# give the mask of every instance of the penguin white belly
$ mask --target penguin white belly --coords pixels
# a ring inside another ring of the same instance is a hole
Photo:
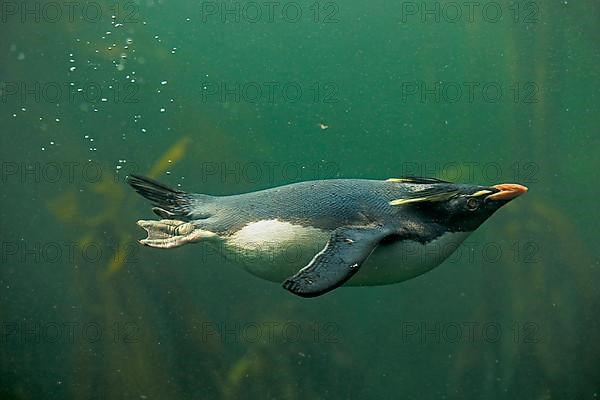
[[[223,239],[225,257],[243,266],[250,273],[263,279],[280,282],[295,274],[309,263],[315,255],[323,249],[330,236],[328,231],[274,219],[254,222],[247,225],[230,236]],[[345,286],[382,285],[400,282],[425,273],[440,264],[465,240],[469,233],[459,232],[457,233],[448,233],[424,245],[420,243],[408,240],[385,244],[380,244],[365,262],[358,273],[347,282]]]
[[[359,272],[346,283],[347,286],[380,285],[390,284],[404,281],[426,273],[440,264],[457,249],[460,244],[469,236],[470,232],[457,232],[453,233],[447,233],[425,244],[415,241],[405,240],[387,244],[380,244],[363,264]]]
[[[229,237],[224,238],[224,253],[225,257],[244,266],[247,271],[261,278],[280,283],[308,264],[315,254],[322,250],[330,236],[328,231],[274,219],[272,220],[262,220],[248,224]]]

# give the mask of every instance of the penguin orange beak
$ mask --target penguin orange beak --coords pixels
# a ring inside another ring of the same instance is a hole
[[[492,187],[500,191],[487,196],[486,201],[487,199],[494,200],[503,200],[507,201],[515,198],[527,192],[528,188],[522,185],[518,184],[500,184]]]

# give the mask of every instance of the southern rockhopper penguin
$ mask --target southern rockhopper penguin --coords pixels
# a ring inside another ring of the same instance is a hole
[[[318,296],[341,286],[383,285],[404,281],[422,274],[437,266],[453,253],[463,240],[503,205],[527,191],[526,187],[516,184],[485,186],[457,184],[431,178],[409,177],[384,180],[346,179],[307,181],[244,194],[221,196],[188,193],[170,188],[149,178],[131,175],[127,181],[138,193],[153,202],[153,210],[162,220],[140,220],[137,224],[147,231],[147,238],[140,241],[144,245],[161,248],[174,248],[188,243],[205,242],[218,246],[224,256],[240,263],[252,274],[271,281],[282,282],[285,289],[302,297]]]

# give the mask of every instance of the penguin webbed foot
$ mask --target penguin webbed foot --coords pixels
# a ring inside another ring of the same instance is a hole
[[[199,229],[194,223],[177,220],[167,219],[163,219],[158,221],[152,220],[141,220],[136,223],[147,232],[147,238],[140,240],[140,243],[147,246],[158,248],[172,248],[181,246],[185,244],[194,242],[216,235],[212,232]]]

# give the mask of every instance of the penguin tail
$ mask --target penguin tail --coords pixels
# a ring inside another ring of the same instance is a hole
[[[205,196],[203,195],[192,194],[171,188],[150,178],[132,174],[127,177],[127,183],[134,188],[135,191],[153,203],[153,210],[158,216],[165,218],[182,220],[186,221],[192,219],[192,214],[195,210],[200,196]]]

